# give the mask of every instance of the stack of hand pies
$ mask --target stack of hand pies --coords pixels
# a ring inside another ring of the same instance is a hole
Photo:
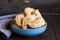
[[[42,27],[45,23],[45,21],[41,15],[38,9],[36,10],[32,8],[28,7],[26,8],[25,8],[23,13],[21,13],[17,14],[14,20],[14,24],[13,25],[17,26],[23,29],[34,28],[38,28]]]

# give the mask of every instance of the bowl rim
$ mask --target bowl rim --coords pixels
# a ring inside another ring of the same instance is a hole
[[[15,23],[12,21],[10,22],[11,28],[13,28],[11,27],[23,30],[29,30],[40,29],[44,27],[48,28],[47,27],[47,22],[45,22],[45,23],[42,27],[30,29],[24,29],[17,27],[15,27],[11,24]]]

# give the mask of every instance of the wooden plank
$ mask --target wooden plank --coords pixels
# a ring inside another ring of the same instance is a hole
[[[60,16],[52,16],[53,26],[55,27],[53,27],[55,31],[56,39],[59,40],[60,40]]]
[[[0,33],[0,40],[6,40],[7,37],[1,32]]]

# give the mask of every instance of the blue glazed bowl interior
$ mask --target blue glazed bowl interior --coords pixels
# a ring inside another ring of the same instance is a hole
[[[41,27],[41,28],[29,29],[24,29],[14,26],[13,27],[13,22],[11,22],[11,26],[12,30],[13,31],[17,34],[23,36],[33,36],[41,34],[44,32],[45,32],[45,31],[47,27],[47,23],[44,23],[46,24]]]

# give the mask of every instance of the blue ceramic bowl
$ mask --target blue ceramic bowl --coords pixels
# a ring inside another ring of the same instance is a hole
[[[33,36],[42,34],[46,29],[47,27],[47,23],[44,23],[46,24],[41,27],[41,28],[29,29],[23,29],[16,27],[12,25],[14,23],[11,23],[11,25],[12,31],[13,31],[17,34],[23,36]]]

